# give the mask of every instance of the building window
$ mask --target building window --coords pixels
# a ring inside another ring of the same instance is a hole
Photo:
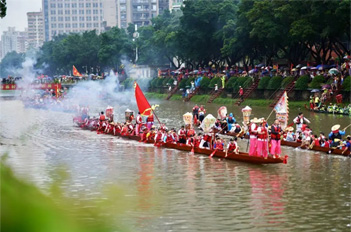
[[[63,10],[58,10],[58,14],[61,15],[63,14]]]
[[[91,10],[89,8],[87,11],[86,9],[86,14],[91,14]]]
[[[72,13],[73,15],[77,14],[77,10],[72,10]]]
[[[58,3],[57,6],[59,8],[63,8],[63,4],[62,3]]]
[[[56,22],[56,17],[51,17],[51,21],[54,22]]]
[[[98,28],[99,27],[99,23],[95,23],[93,24],[94,28]]]
[[[51,28],[56,28],[56,24],[51,24]]]
[[[65,8],[69,8],[70,6],[70,4],[69,3],[65,3]]]
[[[68,15],[70,14],[70,10],[65,10],[65,14]]]
[[[98,10],[94,9],[93,12],[93,14],[98,14]]]
[[[56,8],[56,4],[55,3],[51,3],[50,6],[52,8]]]
[[[72,21],[77,21],[77,16],[72,16]]]
[[[72,26],[73,28],[77,28],[78,26],[78,24],[77,23],[73,23]]]
[[[85,26],[85,24],[83,23],[81,23],[79,24],[81,28],[84,28]]]
[[[79,3],[79,8],[84,8],[84,3]]]
[[[79,16],[79,20],[82,21],[86,20],[85,19],[84,16]]]
[[[63,17],[61,16],[59,16],[58,19],[58,21],[62,22],[63,21]]]
[[[91,3],[86,3],[86,7],[88,8],[89,7],[90,8],[91,7]]]
[[[63,28],[64,26],[64,24],[63,23],[59,23],[58,26],[58,28]]]
[[[70,21],[70,17],[68,16],[66,16],[65,19],[65,21]]]
[[[79,10],[79,14],[84,15],[84,10]]]
[[[91,16],[87,16],[86,19],[87,21],[91,21]]]
[[[71,24],[70,23],[66,23],[65,26],[65,28],[71,28]]]
[[[92,26],[92,24],[91,23],[87,23],[87,28],[91,28]]]
[[[51,35],[54,36],[56,35],[56,31],[54,29],[52,32],[51,30]]]
[[[72,8],[77,8],[77,3],[72,3]]]
[[[97,16],[93,16],[93,21],[98,21],[99,19],[99,17]]]
[[[103,16],[100,16],[100,20],[103,21]]]
[[[93,3],[93,7],[96,8],[98,7],[98,3]]]
[[[51,15],[55,15],[56,13],[56,11],[55,10],[51,10],[50,14],[51,12]]]

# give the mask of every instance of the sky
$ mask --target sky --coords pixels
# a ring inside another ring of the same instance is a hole
[[[1,37],[3,31],[6,31],[8,27],[16,27],[16,30],[20,31],[24,31],[24,29],[29,26],[27,26],[27,12],[35,11],[39,11],[42,7],[42,0],[7,0],[7,14],[5,18],[1,19],[0,20],[0,35]]]

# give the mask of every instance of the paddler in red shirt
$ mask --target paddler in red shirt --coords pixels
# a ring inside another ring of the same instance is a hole
[[[266,160],[268,156],[268,131],[266,127],[266,123],[264,119],[265,118],[263,118],[259,120],[260,124],[257,130],[257,153],[259,157],[263,156]]]
[[[135,131],[137,136],[139,136],[142,123],[142,115],[141,117],[140,112],[138,112],[138,114],[136,118],[136,127]]]
[[[186,143],[186,129],[185,131],[184,126],[181,126],[181,128],[178,132],[179,140],[178,142],[184,144]]]
[[[228,145],[227,146],[226,155],[225,157],[229,156],[228,155],[228,153],[240,154],[239,153],[239,146],[237,144],[237,137],[234,137],[234,139],[230,139],[230,141]]]
[[[214,145],[214,147],[216,150],[223,151],[224,149],[224,143],[223,141],[220,137],[216,137],[216,141]]]

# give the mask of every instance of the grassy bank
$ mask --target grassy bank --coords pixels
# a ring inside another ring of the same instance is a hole
[[[264,106],[262,107],[269,106],[272,102],[272,100],[260,99],[246,99],[243,104],[245,107],[245,105],[254,106]],[[227,98],[223,98],[219,97],[214,100],[213,103],[223,105],[230,105],[235,104],[235,103],[238,99]],[[190,101],[195,103],[202,104],[208,103],[207,102],[210,97],[209,95],[196,95],[192,97]],[[150,99],[165,99],[167,96],[167,94],[163,94],[150,92],[146,92],[145,96]],[[289,107],[292,108],[299,108],[304,107],[305,104],[309,104],[305,101],[289,101]],[[172,96],[170,100],[175,101],[180,101],[182,100],[182,96],[180,94],[176,94]]]

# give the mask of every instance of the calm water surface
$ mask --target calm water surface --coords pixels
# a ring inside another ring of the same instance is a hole
[[[84,195],[86,198],[99,199],[105,185],[116,185],[126,189],[126,196],[134,198],[133,205],[126,210],[124,223],[133,231],[315,231],[351,231],[351,188],[350,169],[351,159],[284,147],[283,153],[289,155],[288,165],[254,165],[232,161],[213,159],[199,155],[190,155],[185,152],[156,148],[149,145],[105,135],[98,135],[94,132],[80,130],[72,124],[72,114],[25,108],[21,102],[16,100],[1,100],[0,105],[1,114],[0,119],[1,153],[7,151],[9,155],[8,161],[18,176],[36,184],[45,192],[53,180],[52,172],[59,167],[65,167],[71,178],[60,184],[68,196]],[[169,127],[178,126],[182,123],[182,114],[191,110],[193,103],[171,102],[161,102],[158,115]],[[331,126],[337,123],[345,126],[351,122],[349,117],[337,116],[305,112],[316,132],[322,130],[328,133]],[[252,114],[258,117],[267,116],[271,109],[255,107]],[[241,120],[240,108],[228,106],[228,111],[234,113]],[[217,105],[211,104],[206,107],[208,111],[216,116]],[[123,119],[123,111],[127,106],[116,106],[119,111],[118,117]],[[246,141],[240,141],[241,150],[246,150]],[[299,110],[291,110],[291,115],[296,115]],[[117,210],[118,206],[111,205],[112,211]],[[90,110],[97,113],[101,109]],[[135,105],[127,107],[136,109]]]

